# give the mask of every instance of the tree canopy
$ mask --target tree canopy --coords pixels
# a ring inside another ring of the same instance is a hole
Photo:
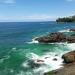
[[[73,16],[65,17],[56,19],[56,22],[75,22],[75,15]]]

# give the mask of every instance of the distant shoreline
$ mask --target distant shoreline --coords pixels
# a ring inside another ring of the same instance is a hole
[[[75,22],[75,15],[73,16],[65,17],[56,19],[56,22],[65,23],[63,22],[68,23]]]

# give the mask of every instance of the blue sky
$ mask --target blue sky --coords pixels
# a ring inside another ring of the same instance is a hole
[[[75,14],[75,0],[0,0],[0,21],[47,21],[54,20],[58,17],[68,16],[73,15]]]

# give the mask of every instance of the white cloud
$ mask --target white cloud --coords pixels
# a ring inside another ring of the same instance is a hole
[[[0,17],[0,21],[47,21],[54,20],[58,17],[54,16],[44,15],[33,15],[29,16],[16,16],[10,17],[6,16],[2,17],[4,16]]]
[[[15,0],[0,0],[0,3],[12,4],[15,3]]]
[[[15,0],[5,0],[5,3],[15,3]]]
[[[75,0],[65,0],[69,2],[75,1]]]

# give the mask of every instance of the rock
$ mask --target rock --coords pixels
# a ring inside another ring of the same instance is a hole
[[[40,37],[35,39],[36,40],[37,40],[41,43],[53,43],[58,42],[58,43],[62,42],[75,43],[75,36],[67,36],[62,33],[58,32],[54,33],[52,33],[47,36]]]
[[[44,62],[44,60],[37,60],[37,62]]]
[[[33,62],[38,65],[43,65],[45,61],[41,59],[42,60],[38,59],[37,60]]]
[[[69,36],[71,37],[67,37],[66,40],[68,43],[75,43],[75,36]]]
[[[75,29],[70,29],[69,31],[75,32]]]
[[[45,57],[45,59],[49,58],[51,57]]]
[[[34,39],[37,40],[42,43],[48,43],[61,42],[65,42],[66,40],[66,36],[62,33],[56,32],[58,33],[52,33],[47,36],[46,36],[41,37]]]
[[[75,75],[75,51],[70,51],[72,52],[69,52],[63,55],[62,57],[64,60],[65,64],[63,65],[64,67],[51,71],[44,73],[44,75]]]
[[[57,56],[58,56],[58,54],[54,55]]]
[[[71,63],[75,62],[75,51],[73,51],[68,53],[67,53],[62,56],[62,58],[63,58],[65,63]]]
[[[57,61],[57,58],[52,59],[55,61]]]

